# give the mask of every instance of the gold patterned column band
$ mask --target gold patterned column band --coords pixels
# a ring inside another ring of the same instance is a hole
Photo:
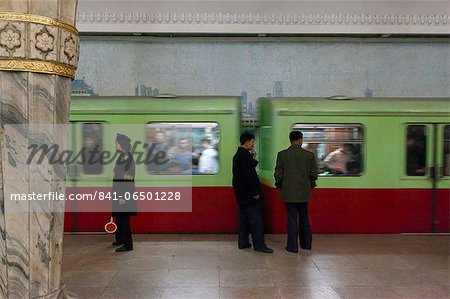
[[[4,12],[0,12],[0,21],[19,21],[28,22],[60,27],[77,35],[78,35],[78,30],[74,27],[70,25],[54,19],[44,16],[35,15],[31,14],[18,13]]]
[[[0,70],[35,72],[53,74],[74,78],[79,56],[79,41],[78,32],[76,28],[70,25],[48,17],[36,15],[19,13],[3,12],[0,15]]]
[[[51,62],[34,60],[7,59],[0,59],[0,70],[9,71],[35,72],[41,73],[54,74],[71,78],[75,78],[75,73],[76,69],[66,65]]]

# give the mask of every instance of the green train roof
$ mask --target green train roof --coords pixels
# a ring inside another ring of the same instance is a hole
[[[282,116],[309,115],[406,115],[415,114],[439,116],[450,116],[450,98],[357,98],[353,99],[343,98],[336,99],[328,98],[302,98],[284,97],[282,98],[260,98],[259,104],[262,118],[269,117],[268,113],[270,114],[275,113]]]
[[[110,97],[103,96],[99,97],[71,97],[70,110],[71,114],[83,114],[87,113],[104,114],[232,114],[239,110],[241,105],[241,101],[240,97],[223,96],[191,96],[169,97],[147,97],[125,96],[118,96]]]

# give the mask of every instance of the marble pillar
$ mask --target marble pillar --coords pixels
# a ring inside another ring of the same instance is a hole
[[[75,23],[76,0],[0,0],[0,191],[0,298],[63,298],[68,297],[61,285],[61,270],[63,235],[64,201],[49,201],[11,200],[11,194],[47,194],[51,192],[64,193],[65,171],[64,165],[49,161],[48,155],[40,162],[36,159],[30,160],[30,145],[59,145],[62,151],[67,143],[67,128],[71,87],[71,80],[74,76],[78,61],[79,41]]]

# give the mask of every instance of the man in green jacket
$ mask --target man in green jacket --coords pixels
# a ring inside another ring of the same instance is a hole
[[[308,203],[310,199],[312,189],[316,186],[317,174],[317,166],[315,157],[313,153],[302,148],[303,138],[303,134],[299,131],[292,131],[289,135],[291,146],[285,150],[278,152],[275,170],[275,184],[281,191],[279,196],[280,200],[285,202],[287,214],[287,243],[286,250],[294,253],[298,253],[298,243],[297,234],[300,241],[300,247],[305,250],[311,250],[312,240],[312,235],[308,217]]]

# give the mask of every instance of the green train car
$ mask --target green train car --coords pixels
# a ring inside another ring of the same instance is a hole
[[[260,175],[266,204],[265,215],[267,232],[285,232],[285,208],[277,198],[278,192],[274,187],[273,174],[277,152],[289,146],[288,135],[292,129],[304,132],[304,148],[315,152],[320,173],[317,189],[313,193],[310,210],[313,231],[317,233],[387,233],[410,232],[449,232],[450,191],[450,99],[385,99],[261,98],[259,102],[260,114],[259,125],[254,132],[257,138]],[[238,144],[240,132],[249,128],[241,127],[241,105],[239,97],[202,96],[198,97],[149,98],[143,97],[107,97],[73,98],[71,103],[69,148],[78,151],[96,147],[102,152],[114,153],[114,140],[117,133],[127,134],[147,158],[151,149],[162,148],[171,162],[160,167],[138,162],[142,158],[137,155],[136,184],[138,193],[147,197],[140,201],[140,214],[132,219],[134,232],[234,232],[237,226],[236,206],[231,184],[231,160]],[[114,161],[110,159],[108,163],[104,161],[69,166],[68,192],[76,194],[106,194],[110,191]],[[101,231],[109,216],[110,198],[97,207],[83,205],[80,201],[69,202],[65,220],[66,231]],[[159,198],[162,192],[171,193],[181,190],[184,205]],[[333,163],[333,154],[345,152],[345,162],[341,161],[339,170]]]
[[[77,152],[86,150],[86,158],[84,162],[69,166],[67,193],[82,195],[95,195],[100,205],[87,204],[80,200],[69,202],[66,209],[65,232],[85,232],[102,231],[110,216],[111,194],[107,195],[111,188],[114,162],[110,157],[115,151],[115,138],[117,133],[127,134],[146,160],[134,154],[136,162],[136,189],[140,202],[138,202],[138,216],[132,218],[133,232],[232,232],[237,228],[236,205],[231,185],[231,161],[239,142],[241,115],[241,102],[239,97],[211,96],[185,96],[181,97],[75,97],[71,99],[69,147]],[[166,156],[163,163],[144,163],[155,160],[152,155],[156,152],[164,152]],[[177,190],[184,190],[180,202],[169,198],[169,193],[175,194]],[[100,193],[103,200],[99,201]]]
[[[318,187],[314,191],[309,208],[312,228],[315,233],[372,233],[449,232],[450,195],[450,98],[424,98],[411,99],[401,98],[337,99],[315,98],[260,98],[259,102],[260,112],[260,171],[266,203],[266,225],[270,232],[284,232],[286,224],[285,208],[277,198],[279,192],[274,186],[273,174],[276,161],[277,152],[290,146],[288,135],[291,130],[300,130],[305,134],[303,147],[315,153],[319,171]]]

